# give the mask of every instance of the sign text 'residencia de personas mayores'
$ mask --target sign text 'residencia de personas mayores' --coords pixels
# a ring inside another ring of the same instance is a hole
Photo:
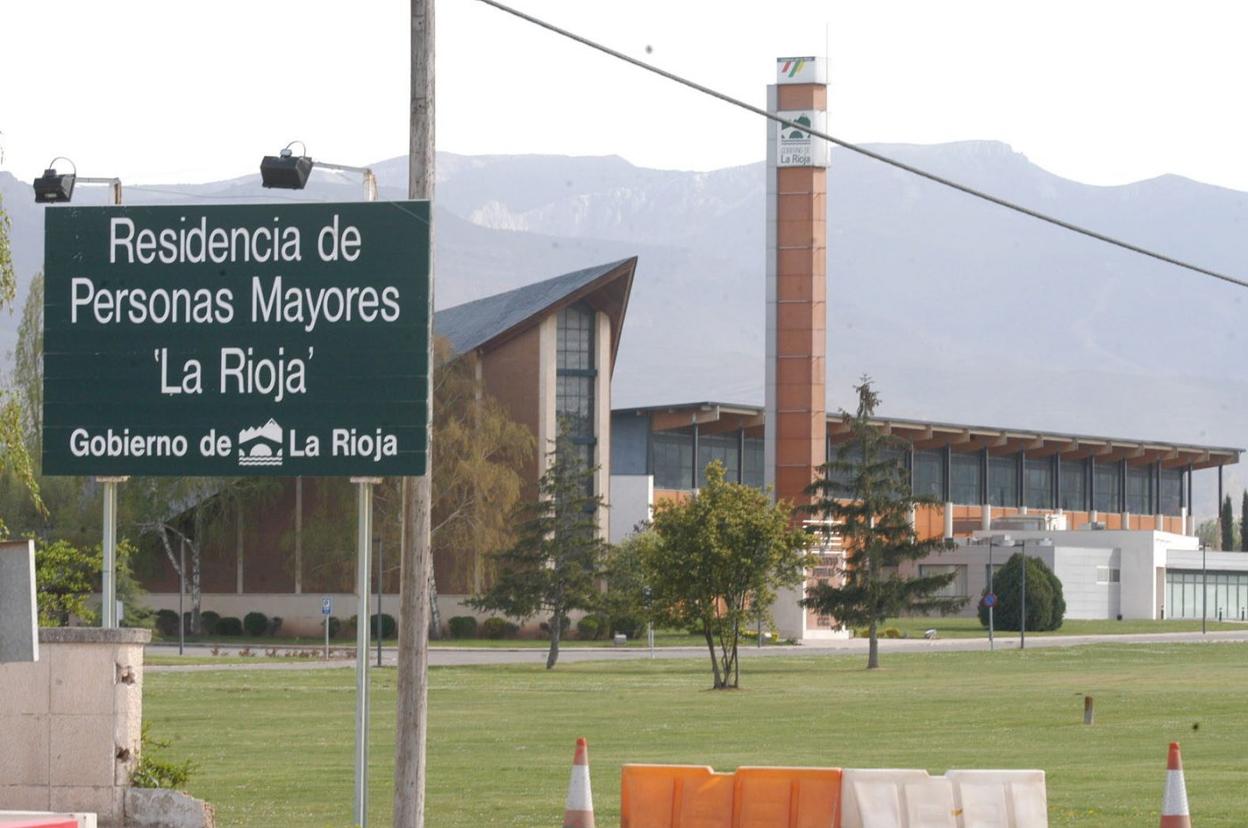
[[[44,471],[50,474],[117,475],[417,475],[425,472],[430,318],[428,205],[424,201],[335,204],[50,208],[46,218],[45,287]]]

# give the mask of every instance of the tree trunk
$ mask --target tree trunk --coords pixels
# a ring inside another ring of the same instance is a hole
[[[867,669],[879,669],[878,640],[878,623],[877,619],[873,617],[870,622],[869,629],[869,643],[868,662]]]
[[[722,689],[724,685],[721,675],[719,657],[709,625],[704,624],[704,634],[711,660],[713,671],[713,689]]]
[[[558,609],[552,614],[550,624],[550,646],[546,663],[546,669],[550,670],[554,667],[558,659],[562,625],[561,611]]]

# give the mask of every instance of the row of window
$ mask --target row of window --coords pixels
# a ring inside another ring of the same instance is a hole
[[[1097,463],[1091,460],[1029,459],[1017,454],[986,457],[982,452],[968,453],[890,448],[882,453],[884,459],[891,458],[910,473],[914,493],[940,501],[966,505],[1027,506],[1031,508],[1178,515],[1183,505],[1183,471],[1146,466],[1125,466],[1123,462]],[[679,489],[699,488],[705,481],[705,467],[715,459],[724,464],[730,480],[760,487],[764,482],[763,439],[741,437],[741,432],[697,435],[697,464],[694,460],[694,432],[693,428],[652,433],[651,464],[657,488]],[[850,463],[850,468],[832,469],[831,477],[848,486],[853,476],[852,466],[861,456],[854,446],[829,446],[827,458]]]
[[[911,476],[914,493],[940,501],[968,505],[1021,506],[1044,509],[1058,508],[1076,511],[1130,512],[1134,514],[1179,514],[1183,503],[1181,470],[1161,469],[1158,484],[1156,466],[1125,467],[1121,462],[1096,464],[1088,460],[1024,459],[1020,470],[1020,455],[989,456],[985,467],[984,453],[947,453],[942,450],[915,450],[912,455]],[[855,460],[855,449],[831,447],[828,459]],[[832,475],[847,484],[852,476],[848,470]],[[949,462],[946,487],[946,456]],[[1089,500],[1089,481],[1093,497]]]
[[[1248,573],[1184,571],[1166,570],[1165,618],[1198,618],[1244,620],[1248,617]]]
[[[762,488],[764,484],[764,441],[760,438],[743,437],[741,431],[715,434],[697,434],[697,458],[695,482],[694,437],[692,429],[653,433],[651,441],[651,464],[655,487],[666,489],[687,489],[701,487],[705,482],[705,469],[712,462],[718,460],[724,465],[728,480]]]

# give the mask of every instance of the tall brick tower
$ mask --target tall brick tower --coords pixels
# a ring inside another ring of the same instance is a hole
[[[816,469],[825,462],[826,428],[826,245],[827,143],[803,130],[768,122],[767,144],[766,275],[766,398],[765,441],[767,482],[774,486],[776,497],[799,503],[808,501],[801,492],[815,479]],[[776,84],[768,86],[768,110],[821,131],[825,128],[827,91],[824,59],[811,57],[778,58]]]

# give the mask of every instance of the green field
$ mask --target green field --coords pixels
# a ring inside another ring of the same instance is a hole
[[[1067,619],[1058,630],[1043,632],[1028,631],[1026,635],[1047,636],[1068,636],[1200,632],[1202,627],[1201,621],[1184,619],[1172,620],[1077,620]],[[953,617],[937,618],[890,618],[881,625],[881,630],[887,627],[895,627],[907,637],[920,639],[927,629],[936,629],[940,638],[986,638],[987,631],[976,618]],[[1209,620],[1206,628],[1210,632],[1241,630],[1248,628],[1248,624],[1240,622],[1220,622]],[[1018,637],[1018,631],[1005,631],[998,629],[997,633],[1005,638]]]
[[[949,768],[1036,767],[1047,770],[1051,824],[1126,828],[1157,823],[1168,741],[1181,740],[1194,819],[1199,825],[1244,825],[1248,799],[1244,781],[1248,712],[1238,693],[1248,680],[1248,645],[1223,643],[1155,646],[1102,645],[1067,649],[890,655],[885,644],[882,671],[866,673],[861,655],[746,660],[739,692],[711,692],[703,660],[568,664],[549,672],[528,665],[431,669],[431,725],[428,824],[442,828],[494,825],[556,825],[560,819],[574,739],[588,737],[598,825],[618,825],[619,764],[628,761],[695,763],[728,770],[744,764]],[[222,671],[147,675],[144,712],[156,736],[174,740],[168,756],[195,760],[190,792],[216,803],[220,825],[342,826],[349,823],[354,679],[350,670]],[[388,824],[391,794],[395,673],[374,672],[370,823]],[[1081,725],[1084,692],[1096,697],[1096,726]]]

